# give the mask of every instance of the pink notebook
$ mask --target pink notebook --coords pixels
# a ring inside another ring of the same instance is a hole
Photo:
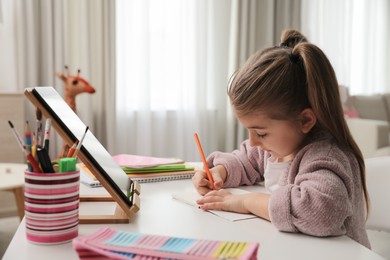
[[[151,167],[168,164],[184,163],[183,159],[172,158],[152,157],[148,156],[144,156],[125,154],[120,154],[113,156],[113,158],[116,162],[118,165],[131,168],[142,168]]]

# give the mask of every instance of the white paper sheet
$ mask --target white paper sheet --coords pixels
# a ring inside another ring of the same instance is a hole
[[[172,194],[173,198],[190,205],[198,207],[196,200],[200,199],[202,197],[194,188],[193,190],[177,193]],[[209,212],[225,219],[232,221],[244,220],[247,219],[255,218],[258,217],[252,214],[244,214],[231,212],[214,210],[210,210]],[[250,192],[240,189],[234,188],[225,189],[233,194],[243,194],[248,193]]]

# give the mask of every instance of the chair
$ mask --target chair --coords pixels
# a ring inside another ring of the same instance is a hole
[[[370,205],[371,203],[370,212],[366,224],[366,226],[373,251],[374,251],[388,259],[390,259],[390,204],[388,200],[390,197],[390,156],[386,156],[382,157],[378,157],[365,159],[366,169],[366,179],[367,187],[370,198]]]

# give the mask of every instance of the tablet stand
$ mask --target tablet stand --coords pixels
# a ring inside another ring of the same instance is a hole
[[[124,199],[119,195],[117,190],[113,187],[110,184],[99,170],[85,154],[80,150],[78,156],[80,159],[108,192],[110,196],[100,196],[96,195],[88,197],[81,197],[79,202],[92,201],[96,202],[113,201],[117,203],[115,211],[112,215],[93,215],[79,216],[80,223],[83,224],[119,223],[128,223],[130,219],[140,208],[140,201],[139,197],[140,191],[140,186],[138,182],[133,181],[133,188],[131,192],[132,203],[130,207]],[[29,99],[32,104],[38,108],[46,118],[52,118],[52,126],[56,131],[70,147],[74,142],[66,131],[66,130],[62,128],[56,118],[48,112],[49,107],[41,102],[33,93],[34,88],[27,88],[24,92],[25,96]],[[52,87],[37,87],[36,89],[41,88],[45,88],[51,96],[49,98],[58,98],[60,102],[65,102]],[[63,108],[63,110],[70,109],[66,104]]]
[[[115,205],[115,211],[113,215],[79,215],[79,224],[100,224],[104,223],[108,224],[123,223],[129,223],[130,221],[129,215],[125,213],[119,205]],[[95,194],[91,195],[80,195],[80,205],[83,202],[114,202],[114,199],[109,195],[103,195],[105,194],[98,195]],[[138,205],[140,204],[138,194],[132,197],[138,200],[135,204]],[[135,190],[139,191],[140,188],[138,182]]]

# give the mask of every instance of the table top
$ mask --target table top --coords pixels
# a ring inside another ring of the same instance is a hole
[[[212,239],[226,241],[255,241],[260,244],[258,259],[374,259],[384,259],[365,247],[345,236],[321,238],[300,234],[280,232],[268,221],[258,218],[232,222],[179,201],[172,198],[172,193],[185,191],[193,188],[190,180],[181,180],[141,184],[141,205],[140,209],[131,220],[129,224],[85,224],[79,226],[79,236],[88,235],[103,227],[109,227],[119,230],[149,234],[205,239]],[[49,246],[35,245],[27,241],[25,235],[25,222],[23,219],[3,258],[4,259],[31,259],[31,255],[36,259],[79,259],[71,243]],[[80,214],[90,214],[95,212],[101,214],[112,213],[115,207],[115,203],[107,202],[83,202],[80,207]],[[81,194],[92,194],[107,193],[103,188],[89,188],[81,183]],[[260,191],[265,188],[258,186],[242,188],[251,191]]]
[[[24,185],[24,171],[26,170],[27,166],[26,164],[12,163],[0,163],[0,190],[16,188],[16,187],[20,187]]]

